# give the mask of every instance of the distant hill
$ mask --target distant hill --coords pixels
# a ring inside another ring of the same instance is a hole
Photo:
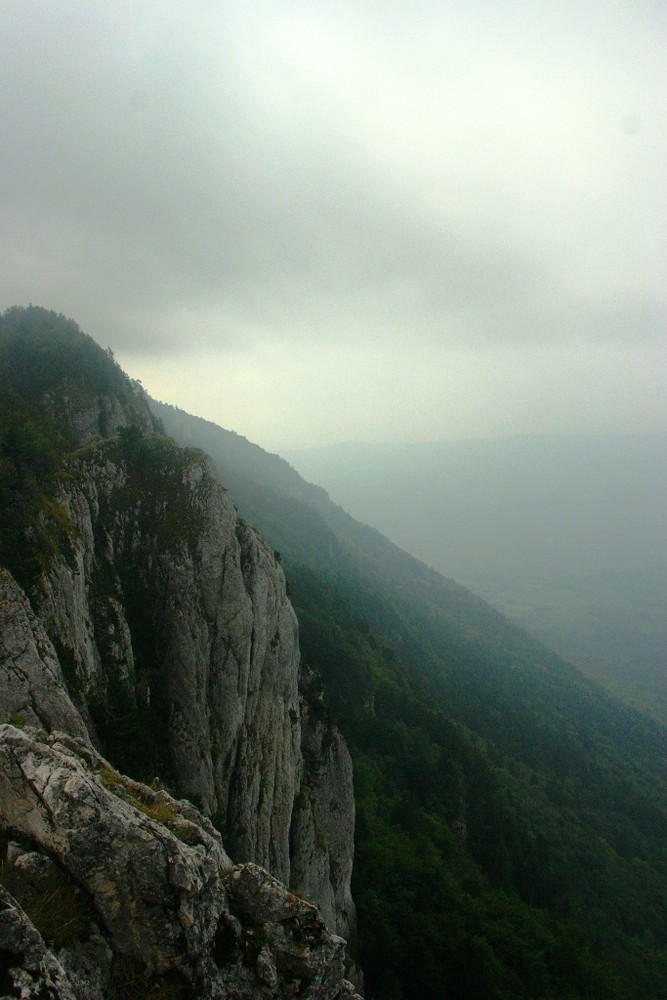
[[[667,719],[667,435],[530,437],[459,441],[417,445],[374,445],[355,443],[291,453],[286,456],[306,478],[321,485],[355,517],[379,529],[400,546],[444,574],[468,586],[563,655],[634,701]]]

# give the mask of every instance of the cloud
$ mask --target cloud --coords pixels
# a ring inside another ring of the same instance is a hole
[[[663,173],[667,148],[665,19],[659,3],[616,2],[587,9],[573,3],[402,4],[263,3],[86,3],[4,0],[0,30],[0,206],[2,303],[37,301],[72,315],[90,332],[126,356],[174,363],[186,353],[216,352],[250,366],[301,352],[315,367],[340,348],[399,358],[408,343],[418,371],[442,350],[471,352],[480,366],[503,350],[558,349],[567,354],[577,342],[614,356],[619,345],[654,345],[664,329],[665,202]]]

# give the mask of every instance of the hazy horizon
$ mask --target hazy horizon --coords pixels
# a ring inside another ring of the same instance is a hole
[[[596,439],[626,437],[666,437],[667,431],[660,429],[641,431],[620,431],[606,430],[591,432],[585,430],[568,432],[546,432],[536,431],[531,433],[529,428],[522,433],[464,435],[457,437],[446,437],[406,441],[389,439],[380,441],[367,440],[362,437],[344,439],[301,447],[285,449],[286,455],[350,448],[369,448],[385,449],[403,448],[407,449],[460,443],[543,438],[547,439],[588,438]]]
[[[183,5],[115,0],[95,5],[76,0],[6,0],[0,7],[0,105],[4,127],[0,157],[0,308],[35,303],[71,316],[156,397],[230,428],[274,452],[349,440],[414,442],[524,434],[636,432],[667,429],[666,299],[667,13],[662,3],[618,0],[602,5],[483,0],[470,4],[329,4],[326,0]]]

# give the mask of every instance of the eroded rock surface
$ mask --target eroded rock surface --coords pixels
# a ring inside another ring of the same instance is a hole
[[[76,736],[87,736],[86,727],[68,695],[61,667],[52,644],[42,624],[33,612],[26,597],[9,573],[0,568],[0,720],[14,720],[19,723],[64,730]]]
[[[304,777],[292,816],[291,839],[292,866],[291,883],[294,889],[309,899],[316,900],[327,924],[353,944],[356,936],[356,911],[350,889],[353,859],[349,846],[354,837],[355,809],[353,791],[352,761],[345,741],[330,720],[324,706],[317,679],[311,670],[302,667],[301,692],[302,748],[304,760]]]
[[[41,624],[33,618],[35,657],[42,657],[44,682],[34,704],[49,704],[44,692],[52,691],[59,709],[26,714],[24,720],[81,735],[81,716],[86,720],[91,738],[103,747],[106,734],[97,731],[90,716],[95,707],[110,717],[131,711],[142,736],[161,724],[172,783],[217,819],[234,859],[256,861],[285,883],[299,886],[323,911],[332,929],[348,935],[355,923],[350,891],[354,818],[351,764],[343,741],[330,724],[310,719],[308,734],[301,731],[307,705],[299,693],[298,624],[287,595],[284,576],[271,551],[253,528],[239,520],[228,492],[219,483],[208,459],[200,452],[183,450],[167,439],[154,437],[123,446],[113,440],[92,444],[73,460],[61,500],[72,526],[72,545],[54,559],[36,601]],[[67,695],[45,629],[68,662],[68,681],[78,712]],[[335,804],[336,814],[327,818],[327,802]],[[30,702],[16,695],[11,706]]]
[[[105,702],[120,688],[141,713],[151,702],[164,722],[175,783],[212,815],[217,815],[232,839],[238,857],[257,861],[283,880],[290,879],[289,832],[292,807],[301,775],[297,621],[286,594],[284,576],[266,545],[252,528],[238,521],[233,504],[202,453],[184,451],[165,439],[137,441],[128,455],[114,443],[101,443],[72,464],[72,479],[61,495],[77,540],[74,556],[58,556],[45,580],[38,610],[49,632],[71,658],[83,703]]]
[[[272,875],[252,863],[233,867],[214,828],[192,805],[121,776],[85,742],[71,737],[0,725],[0,826],[33,845],[28,855],[19,853],[11,862],[25,875],[54,863],[39,864],[39,854],[55,860],[69,881],[72,892],[83,896],[92,916],[80,939],[60,945],[57,958],[12,898],[3,894],[0,913],[0,936],[7,954],[2,972],[14,984],[19,964],[32,979],[45,985],[43,996],[66,999],[85,991],[90,1000],[117,999],[121,969],[129,968],[146,983],[171,983],[173,996],[249,1000],[256,997],[279,998],[297,995],[313,1000],[341,1000],[355,996],[352,986],[344,979],[345,941],[328,930],[316,908],[288,892]],[[95,954],[107,955],[94,975]],[[74,906],[65,893],[59,904]]]

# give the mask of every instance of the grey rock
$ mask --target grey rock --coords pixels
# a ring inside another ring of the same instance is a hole
[[[72,386],[66,377],[60,387],[44,394],[42,405],[56,422],[66,424],[78,444],[82,445],[99,439],[112,437],[127,427],[135,427],[144,435],[152,434],[154,425],[143,391],[119,380],[116,385],[110,385],[107,392],[102,394],[92,391],[79,382]]]
[[[39,852],[31,851],[25,851],[15,858],[14,863],[14,867],[25,874],[36,887],[43,890],[47,885],[49,880],[57,869],[57,867],[50,857]]]
[[[280,566],[259,534],[241,520],[206,456],[158,435],[143,389],[109,370],[103,388],[66,371],[41,398],[43,411],[68,429],[77,446],[62,470],[57,498],[58,542],[29,600],[9,575],[0,570],[0,722],[16,724],[0,726],[0,833],[13,840],[6,858],[48,945],[15,906],[10,921],[35,941],[31,967],[43,996],[97,1000],[118,992],[119,962],[136,962],[149,978],[173,973],[201,998],[306,996],[326,1000],[351,996],[353,990],[342,978],[346,947],[335,931],[354,934],[354,910],[350,894],[354,815],[351,764],[342,738],[300,686],[298,627]],[[87,937],[65,943],[53,956],[49,925],[38,920],[23,879],[44,892],[58,878],[96,914]],[[125,745],[140,747],[160,733],[160,752],[129,758],[139,774],[145,761],[159,759],[163,781],[192,797],[223,832],[226,850],[215,827],[189,801],[172,799],[156,779],[151,788],[118,774],[104,759],[105,744],[121,757]],[[290,894],[281,883],[297,885],[322,911]]]
[[[11,990],[11,996],[29,1000],[79,1000],[63,967],[53,954],[46,946],[41,936],[25,914],[17,901],[0,884],[0,989],[6,994]]]
[[[337,728],[332,724],[324,707],[317,681],[312,671],[301,666],[301,692],[302,747],[304,758],[304,776],[292,815],[291,844],[292,861],[291,884],[294,891],[317,903],[328,925],[354,945],[356,938],[356,910],[350,890],[353,860],[350,846],[354,837],[355,809],[353,791],[352,762],[346,744]]]
[[[181,812],[180,804],[163,792],[156,792],[121,777],[93,750],[62,735],[41,739],[33,730],[20,731],[6,725],[0,728],[0,823],[33,839],[41,849],[54,855],[73,880],[87,892],[119,951],[133,956],[157,972],[175,961],[176,954],[196,952],[212,936],[220,906],[219,868],[231,864],[214,829],[203,821],[196,831],[198,843],[190,847],[176,836],[189,817]],[[146,811],[165,816],[167,824],[150,818]]]
[[[296,995],[312,1000],[325,997],[334,997],[338,1000],[355,997],[353,986],[344,978],[345,956],[345,940],[329,932],[317,908],[311,904],[284,890],[283,886],[267,872],[250,863],[235,869],[226,879],[231,911],[240,918],[242,929],[240,944],[244,966],[264,984],[263,995],[278,997]],[[228,980],[231,989],[239,969],[236,976]]]
[[[0,720],[40,726],[48,730],[61,729],[79,736],[85,736],[87,732],[84,723],[68,695],[60,664],[52,644],[40,620],[35,616],[24,593],[8,572],[0,568]]]
[[[39,855],[47,853],[89,899],[104,934],[95,931],[88,940],[61,949],[61,962],[46,948],[39,934],[11,898],[0,912],[0,942],[9,954],[10,976],[29,975],[27,982],[43,984],[47,998],[105,1000],[110,988],[110,957],[137,962],[147,982],[153,977],[178,975],[201,1000],[304,997],[308,1000],[341,1000],[355,996],[344,975],[345,940],[329,932],[317,908],[288,892],[272,875],[253,863],[233,867],[213,826],[191,806],[117,774],[89,744],[71,737],[0,725],[0,827],[12,829],[36,843],[38,851],[18,857],[25,870],[40,871]]]
[[[86,702],[103,700],[110,682],[121,684],[138,704],[155,697],[156,683],[167,715],[170,751],[177,785],[220,822],[235,860],[253,860],[287,883],[293,882],[290,840],[298,847],[298,877],[303,889],[324,911],[332,929],[348,932],[354,923],[350,892],[354,816],[350,762],[341,738],[314,737],[304,786],[297,618],[287,597],[284,575],[267,545],[251,527],[239,520],[228,492],[219,483],[209,460],[200,452],[182,449],[166,439],[138,442],[158,471],[142,479],[142,467],[112,441],[90,446],[71,464],[71,477],[61,497],[78,541],[73,560],[59,555],[45,578],[38,611],[49,633],[70,654],[81,689],[75,695],[85,716]],[[128,609],[127,566],[132,565],[134,587],[142,592],[141,619],[154,633],[150,669],[136,658],[137,609]],[[293,812],[296,798],[301,802],[312,800],[311,817],[303,815],[294,836]],[[339,812],[331,824],[324,815],[328,787]],[[327,758],[313,763],[318,738]],[[97,736],[87,716],[92,739]]]

